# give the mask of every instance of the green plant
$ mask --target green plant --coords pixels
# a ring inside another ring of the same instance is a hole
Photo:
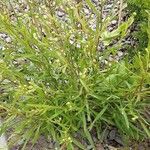
[[[110,126],[108,125],[116,126],[124,136],[136,139],[150,137],[149,129],[148,131],[149,120],[144,116],[146,108],[149,104],[149,92],[150,76],[149,72],[150,56],[150,51],[149,46],[144,55],[139,54],[135,56],[130,64],[126,59],[119,62],[113,62],[110,66],[106,65],[105,68],[101,68],[99,57],[102,56],[108,57],[110,51],[101,53],[97,49],[97,44],[101,41],[107,44],[116,38],[122,39],[126,34],[128,28],[133,22],[134,15],[129,18],[127,22],[122,23],[114,32],[107,32],[107,26],[110,21],[110,17],[103,21],[101,19],[98,11],[89,0],[85,1],[97,16],[96,20],[97,24],[96,29],[92,30],[88,25],[88,21],[82,11],[82,3],[76,4],[70,2],[61,4],[68,17],[67,22],[60,21],[56,16],[53,7],[38,4],[34,2],[27,2],[30,7],[30,11],[15,16],[15,21],[10,19],[8,10],[1,12],[0,19],[0,32],[4,32],[11,36],[13,42],[9,43],[3,42],[5,49],[1,52],[0,71],[0,82],[2,90],[1,96],[0,109],[1,117],[5,118],[1,129],[1,133],[9,129],[13,130],[10,139],[16,138],[15,142],[10,144],[15,145],[17,140],[24,140],[23,150],[30,139],[34,144],[41,134],[48,136],[50,135],[53,139],[59,142],[59,144],[67,149],[74,149],[74,144],[82,149],[86,149],[84,145],[77,140],[74,135],[76,132],[80,131],[79,135],[88,141],[91,146],[95,148],[91,133],[92,129],[95,128],[99,139],[103,129],[99,127],[103,125]]]
[[[148,18],[147,15],[146,10],[150,10],[149,5],[150,7],[150,1],[148,0],[127,0],[128,5],[128,9],[130,13],[136,12],[138,14],[135,18],[134,27],[136,28],[134,32],[132,33],[134,38],[139,41],[137,42],[140,43],[136,46],[135,50],[139,49],[138,50],[138,51],[143,49],[147,47],[148,42],[147,31]],[[133,49],[132,47],[131,49]]]

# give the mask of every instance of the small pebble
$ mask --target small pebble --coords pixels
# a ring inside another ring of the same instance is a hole
[[[72,40],[69,41],[71,45],[72,44],[75,42]]]
[[[111,130],[109,134],[109,138],[110,140],[114,140],[116,135],[116,130]]]
[[[109,56],[108,60],[110,61],[114,61],[114,58],[111,56]]]
[[[84,10],[85,14],[90,14],[90,10],[86,8],[82,9]]]
[[[7,37],[7,35],[3,33],[0,33],[0,38],[4,38],[3,39]]]
[[[76,45],[77,48],[81,48],[81,46],[78,42]]]
[[[0,149],[4,150],[8,150],[8,147],[5,135],[3,133],[0,137]],[[0,117],[0,128],[2,125],[2,121]]]
[[[123,146],[124,144],[121,138],[122,137],[116,136],[115,139],[115,141],[119,144]]]
[[[108,27],[108,31],[111,31],[109,32],[113,31],[113,27]]]
[[[113,4],[109,4],[104,8],[107,9],[111,9],[113,6]]]
[[[112,25],[116,25],[117,24],[117,20],[112,20],[111,23]]]
[[[11,41],[11,38],[9,37],[8,37],[4,40],[8,43],[12,42]]]
[[[62,17],[66,14],[65,13],[61,11],[57,11],[56,14],[57,12],[58,17]]]
[[[123,56],[123,52],[122,51],[118,51],[118,55],[119,57]]]

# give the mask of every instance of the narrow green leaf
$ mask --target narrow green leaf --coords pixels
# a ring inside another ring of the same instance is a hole
[[[142,121],[139,121],[143,128],[145,132],[148,136],[150,139],[150,131],[145,125]]]
[[[96,116],[93,122],[90,124],[89,129],[90,131],[92,129],[96,121],[99,120],[104,113],[108,107],[108,105],[106,105]]]
[[[122,110],[121,108],[121,112],[125,120],[125,122],[128,129],[129,127],[129,121],[126,113],[123,108]]]
[[[86,122],[86,118],[84,112],[83,115],[83,124],[84,132],[86,136],[94,150],[96,150],[93,139],[92,138],[90,133],[87,128]]]
[[[73,138],[72,141],[73,139],[73,143],[83,150],[85,150],[86,149],[83,144],[80,143],[77,139]]]

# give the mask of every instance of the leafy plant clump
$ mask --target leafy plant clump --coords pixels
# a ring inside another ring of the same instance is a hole
[[[137,41],[138,39],[138,43],[139,43],[136,47],[137,50],[138,48],[138,51],[141,51],[142,49],[147,47],[148,42],[147,29],[148,19],[147,15],[146,10],[150,10],[150,1],[148,0],[127,0],[128,4],[128,9],[130,13],[136,12],[138,14],[135,18],[135,26],[133,27],[137,28],[132,30],[134,30],[133,35],[133,36]]]
[[[1,50],[0,67],[0,79],[1,89],[0,114],[4,121],[1,131],[2,133],[9,129],[13,132],[10,137],[10,144],[15,145],[18,141],[22,140],[24,144],[23,149],[30,140],[34,144],[41,135],[50,136],[62,146],[68,149],[74,149],[74,144],[82,149],[86,149],[84,145],[75,137],[75,133],[78,133],[80,137],[85,138],[94,150],[96,148],[92,138],[92,130],[95,129],[98,138],[100,139],[105,126],[115,126],[119,129],[120,133],[127,138],[132,138],[137,140],[150,137],[150,133],[148,127],[150,122],[145,114],[149,106],[150,80],[150,46],[141,54],[136,54],[132,60],[125,59],[118,62],[114,61],[109,64],[101,65],[102,59],[106,59],[113,51],[113,55],[121,46],[119,40],[117,45],[107,49],[107,51],[101,52],[97,50],[97,46],[101,42],[108,46],[114,39],[121,39],[126,36],[128,28],[133,22],[134,18],[134,14],[125,22],[122,23],[118,28],[111,32],[107,32],[107,27],[114,16],[110,16],[103,20],[100,13],[90,0],[86,0],[86,4],[91,10],[95,16],[96,28],[92,29],[89,25],[90,18],[86,18],[83,9],[82,3],[75,3],[71,1],[60,3],[56,3],[53,5],[40,5],[35,2],[28,2],[29,10],[22,13],[16,13],[12,19],[8,8],[1,12],[0,19],[0,31],[8,34],[13,41],[9,42],[0,41],[5,47]],[[66,17],[65,21],[58,18],[54,10],[55,7],[59,8],[59,4]]]

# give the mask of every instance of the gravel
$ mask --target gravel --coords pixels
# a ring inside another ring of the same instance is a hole
[[[3,133],[0,137],[0,149],[4,150],[8,150],[8,148],[6,138],[4,134]],[[2,122],[1,117],[0,119],[0,128],[2,124]]]
[[[43,136],[41,136],[35,144],[32,149],[33,150],[47,150],[45,149],[50,150],[55,150],[55,142],[50,139],[49,140]],[[18,144],[18,145],[13,147],[13,148],[10,149],[12,150],[20,150],[21,149],[23,145],[22,144]],[[32,145],[32,144],[30,141],[27,145],[26,150],[27,150],[31,149]]]

